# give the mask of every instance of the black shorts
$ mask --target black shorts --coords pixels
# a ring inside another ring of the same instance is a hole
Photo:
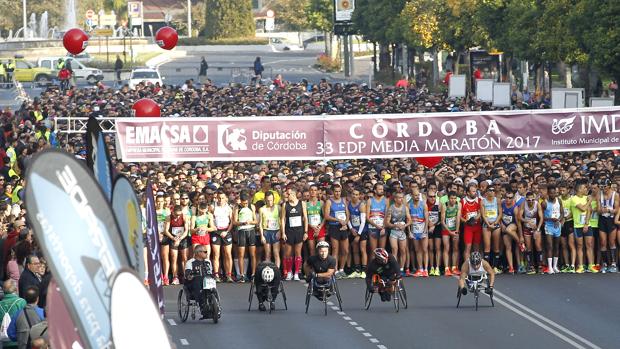
[[[175,246],[172,239],[171,239],[166,236],[164,236],[161,243],[162,246],[168,246],[171,248],[169,249],[177,250],[181,250],[186,249],[189,247],[190,243],[188,238],[187,237],[180,241],[179,245]]]
[[[571,219],[570,221],[566,221],[563,225],[561,231],[561,237],[567,237],[571,234],[573,234],[574,230],[573,226],[573,222]]]
[[[236,230],[233,234],[232,238],[234,244],[240,247],[247,247],[256,245],[256,236],[255,229],[245,229],[241,230]]]
[[[441,239],[442,235],[442,226],[443,225],[439,224],[434,227],[433,231],[430,231],[428,235],[428,238],[431,239]]]
[[[216,245],[222,245],[227,246],[231,245],[233,241],[231,232],[227,232],[229,233],[223,238],[222,239],[221,233],[226,231],[223,231],[219,230],[211,234],[211,244]]]
[[[255,234],[255,243],[256,247],[262,247],[263,245],[260,234]]]
[[[295,245],[301,243],[303,243],[303,239],[304,231],[302,230],[293,230],[291,231],[287,231],[286,233],[287,241],[286,239],[286,244],[291,245]]]
[[[328,225],[327,228],[327,232],[330,238],[333,239],[341,241],[345,240],[349,238],[349,230],[340,230],[341,226],[340,224],[336,225]]]
[[[600,216],[599,219],[599,230],[606,233],[609,233],[616,229],[616,227],[614,223],[614,219],[615,218],[611,217]]]

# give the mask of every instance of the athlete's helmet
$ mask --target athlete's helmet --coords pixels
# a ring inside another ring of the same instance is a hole
[[[316,248],[317,250],[321,248],[329,248],[329,243],[328,243],[325,241],[321,241],[317,243]]]
[[[481,252],[475,251],[470,255],[470,261],[472,265],[480,265],[482,261],[482,257],[480,253]]]
[[[374,251],[375,258],[381,263],[384,264],[386,264],[389,256],[387,251],[385,249],[381,248],[376,248]]]
[[[271,267],[267,266],[262,271],[261,276],[263,281],[267,283],[269,283],[273,281],[274,277],[275,274],[273,269]]]

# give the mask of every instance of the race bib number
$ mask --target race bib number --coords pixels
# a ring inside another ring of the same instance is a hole
[[[579,216],[578,224],[579,223],[581,225],[585,225],[586,223],[586,213],[581,213]]]
[[[560,213],[559,207],[557,208],[552,209],[551,216],[551,218],[557,219],[561,218]]]
[[[536,221],[533,219],[528,219],[526,222],[526,227],[530,229],[535,229],[536,227]]]
[[[513,220],[513,216],[504,215],[502,218],[503,223],[506,225],[507,225],[511,224]]]
[[[494,210],[487,210],[485,211],[487,219],[488,218],[493,218],[497,216],[497,211],[493,209]]]
[[[171,229],[171,233],[173,236],[177,236],[184,232],[184,228],[182,227],[172,227]]]
[[[309,224],[312,226],[319,226],[321,223],[321,216],[317,214],[311,214],[313,215],[309,215]]]
[[[278,230],[279,228],[279,224],[277,219],[275,219],[271,218],[267,220],[267,229],[270,230]]]
[[[289,217],[289,225],[291,228],[300,227],[302,226],[302,217],[300,216],[297,216],[293,217]]]
[[[357,227],[359,227],[361,224],[361,216],[352,216],[351,218],[351,222],[352,226]]]
[[[414,234],[420,234],[424,233],[424,222],[414,222],[413,226],[413,230]]]
[[[452,229],[455,228],[456,224],[456,217],[447,217],[446,220],[446,225],[447,227]]]
[[[384,218],[380,216],[373,216],[369,218],[374,224],[380,227],[383,227],[384,223]]]
[[[592,220],[597,220],[599,217],[598,212],[592,212],[591,219]]]
[[[205,277],[204,279],[203,277],[203,289],[209,290],[211,289],[215,289],[216,287],[216,282],[214,278],[209,277]]]
[[[206,228],[204,227],[199,227],[197,231],[197,235],[202,236],[204,236],[206,233]]]
[[[570,209],[565,207],[563,208],[564,212],[564,216],[566,217],[570,216]]]
[[[467,215],[467,220],[472,219],[470,218],[475,218],[477,214],[477,212],[468,212]]]
[[[437,212],[430,212],[429,215],[429,220],[432,224],[436,224],[439,220],[439,213]]]
[[[223,230],[227,229],[229,225],[229,217],[225,216],[216,216],[215,219],[215,224],[218,229]]]
[[[158,222],[158,231],[159,233],[163,233],[164,232],[164,228],[165,222]]]
[[[339,220],[346,220],[346,212],[344,211],[336,211],[335,214],[335,218],[337,218]]]

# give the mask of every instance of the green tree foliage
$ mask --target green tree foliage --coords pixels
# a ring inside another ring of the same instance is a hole
[[[308,23],[311,28],[321,31],[326,32],[333,32],[333,0],[308,0],[308,3],[306,7],[305,12]]]
[[[405,0],[357,0],[355,9],[352,19],[357,30],[368,40],[382,44],[402,43],[404,41],[403,30],[403,23],[401,20],[400,15],[407,1]]]
[[[247,37],[254,36],[255,32],[255,25],[252,14],[252,5],[251,0],[206,0],[206,17],[205,34],[207,38],[212,39],[232,38],[241,37]]]
[[[310,0],[273,0],[266,5],[275,12],[275,18],[277,23],[282,24],[288,29],[294,31],[301,31],[310,27],[306,13],[306,10],[310,4]]]

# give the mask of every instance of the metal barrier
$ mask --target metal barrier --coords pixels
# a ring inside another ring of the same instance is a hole
[[[54,119],[55,129],[58,133],[67,134],[67,137],[70,137],[74,134],[83,134],[87,132],[87,127],[88,117],[58,117]],[[116,118],[108,117],[99,117],[97,119],[101,128],[103,133],[115,133],[115,122]]]

